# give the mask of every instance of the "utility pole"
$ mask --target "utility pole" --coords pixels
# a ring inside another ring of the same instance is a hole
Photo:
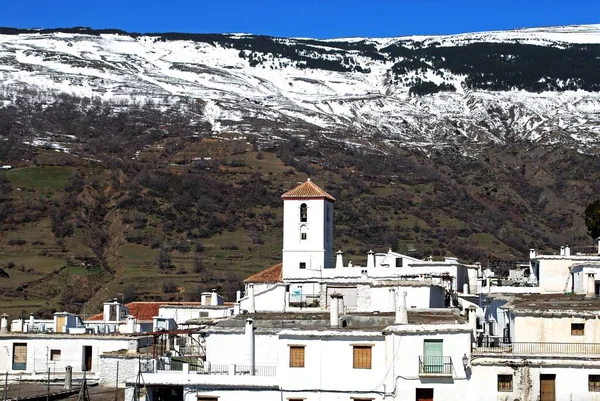
[[[115,392],[115,394],[114,401],[118,401],[118,393],[119,375],[119,361],[117,361],[116,372]]]
[[[47,388],[47,393],[46,400],[49,401],[50,399],[50,371],[51,371],[49,367],[48,366],[48,371]]]
[[[8,384],[8,370],[5,374],[5,383],[3,391],[3,400],[5,401],[7,400]]]

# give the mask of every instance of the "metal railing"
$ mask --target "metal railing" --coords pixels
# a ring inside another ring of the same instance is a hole
[[[140,372],[145,373],[153,373],[154,371],[154,363],[152,359],[143,359],[145,360],[140,360]]]
[[[229,373],[229,367],[230,366],[226,365],[207,364],[204,369],[203,372],[198,372],[201,373],[207,374],[224,375],[228,375]]]
[[[254,376],[276,376],[276,366],[255,366],[254,371]],[[251,367],[248,365],[235,365],[235,375],[251,375]]]
[[[451,357],[447,356],[419,356],[419,374],[424,375],[452,375],[453,370],[453,366]]]
[[[492,353],[532,354],[574,355],[594,355],[600,357],[600,343],[566,343],[544,342],[515,342],[511,343],[493,342],[487,342],[483,341],[478,343],[475,352]]]

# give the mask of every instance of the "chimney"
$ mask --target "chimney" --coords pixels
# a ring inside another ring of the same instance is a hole
[[[390,310],[395,312],[396,310],[396,303],[397,305],[396,298],[396,289],[392,288],[393,289],[389,289],[389,300]]]
[[[240,314],[241,313],[241,309],[240,304],[239,302],[235,302],[233,308],[233,315],[235,316]]]
[[[565,251],[564,256],[568,256],[567,257],[571,256],[571,253],[570,246],[568,245],[565,246]]]
[[[339,249],[336,253],[336,263],[335,268],[343,268],[343,252],[340,250]],[[599,240],[599,245],[600,243],[600,238]]]
[[[469,285],[468,283],[464,283],[463,286],[463,294],[469,294]]]
[[[537,250],[532,248],[532,249],[529,250],[529,258],[531,259],[535,259],[533,258],[537,257]]]
[[[34,314],[32,313],[30,313],[28,329],[27,330],[28,332],[32,332],[34,331],[35,321]]]
[[[127,317],[127,332],[130,333],[135,333],[135,325],[136,319],[135,317],[130,315],[130,316]]]
[[[241,298],[241,291],[239,290],[237,291],[236,292],[236,302],[239,303]]]
[[[255,343],[254,332],[253,321],[251,318],[247,318],[245,326],[245,334],[247,341],[249,356],[250,375],[253,376],[255,375]]]
[[[216,290],[217,289],[212,289],[211,298],[211,306],[218,306],[219,302],[218,301],[218,296]]]
[[[398,289],[396,293],[399,298],[399,302],[397,302],[397,307],[395,313],[395,324],[408,324],[407,310],[406,301],[406,295],[407,295],[406,291],[402,291],[402,292]]]
[[[375,266],[375,262],[374,253],[371,249],[367,254],[367,268],[374,268]]]
[[[560,251],[560,256],[564,256],[565,254],[565,247],[563,246],[561,246]]]
[[[343,298],[343,295],[338,293],[329,294],[331,299],[330,306],[330,326],[333,327],[339,327],[339,315],[340,299]]]
[[[468,322],[473,334],[473,339],[477,338],[476,337],[477,321],[476,312],[476,308],[473,306],[469,306],[468,309]]]
[[[249,303],[248,312],[251,313],[256,313],[255,304],[254,284],[248,284],[248,293]]]
[[[8,331],[8,315],[5,313],[0,316],[0,333],[7,333]]]
[[[597,245],[598,253],[600,256],[600,237],[598,237],[597,240]]]
[[[592,273],[588,273],[587,276],[587,290],[586,297],[595,297],[595,275]]]
[[[350,268],[354,267],[353,266],[353,265],[352,261],[349,261],[348,266]]]
[[[67,390],[71,390],[72,388],[72,366],[68,365],[66,368],[64,384],[64,389]]]

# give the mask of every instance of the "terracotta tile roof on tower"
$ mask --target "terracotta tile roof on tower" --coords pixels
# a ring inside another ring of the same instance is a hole
[[[324,198],[329,200],[335,203],[335,198],[326,192],[314,183],[308,178],[307,181],[288,191],[281,196],[284,199],[311,198]]]
[[[251,276],[244,280],[244,282],[253,283],[271,283],[282,282],[282,262],[272,266],[262,271]]]

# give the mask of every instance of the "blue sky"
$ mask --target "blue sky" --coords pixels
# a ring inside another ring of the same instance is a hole
[[[242,32],[279,36],[324,38],[361,36],[382,37],[418,34],[443,34],[539,26],[600,23],[600,0],[572,0],[568,1],[542,0],[366,0],[361,1],[353,0],[222,0],[218,1],[190,0],[0,0],[0,26],[21,27],[57,27],[90,26],[94,28],[114,28],[138,32],[163,32],[167,31],[205,33]]]

